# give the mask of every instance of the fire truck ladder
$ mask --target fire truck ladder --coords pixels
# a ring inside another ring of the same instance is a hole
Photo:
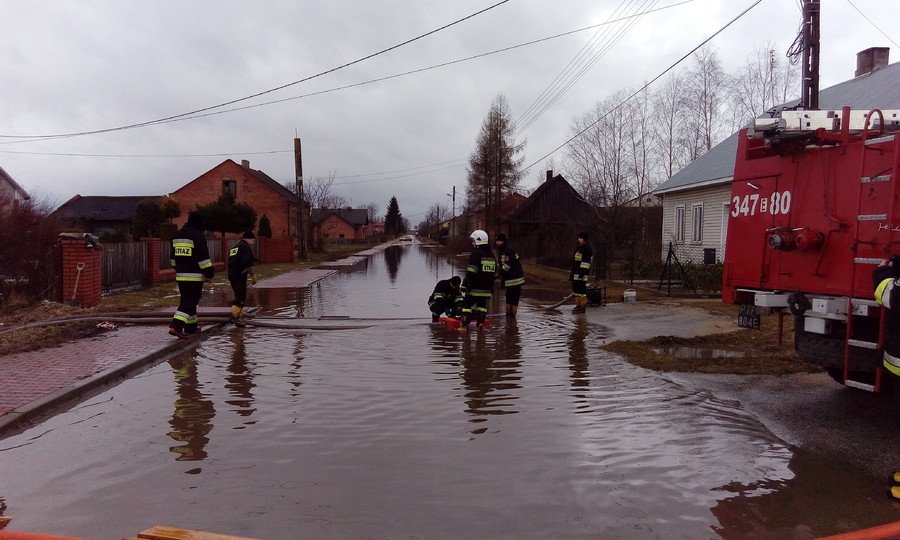
[[[862,149],[860,163],[860,186],[857,202],[857,225],[855,229],[855,240],[853,244],[854,262],[848,297],[848,306],[843,361],[843,385],[871,392],[880,392],[883,372],[880,361],[876,364],[874,384],[850,380],[852,349],[867,349],[882,352],[886,328],[886,309],[871,299],[862,299],[854,298],[854,291],[862,268],[868,268],[880,264],[881,260],[890,256],[894,233],[894,201],[897,194],[897,180],[895,172],[900,164],[900,141],[895,134],[868,139],[868,126],[871,115],[877,113],[881,116],[881,111],[873,110],[866,116],[866,125],[862,134]],[[886,213],[876,214],[863,213],[864,190],[873,188],[872,183],[886,182],[890,185],[888,202]],[[892,142],[893,153],[890,169],[871,176],[866,175],[866,156],[871,151],[883,151],[883,147],[875,149],[873,145]],[[867,315],[872,311],[877,312],[878,328],[877,341],[855,339],[853,335],[853,325],[854,315]],[[879,247],[874,241],[860,238],[860,230],[859,223],[876,221],[888,224],[888,241]],[[866,246],[870,256],[880,248],[885,251],[882,257],[860,256],[860,246]]]

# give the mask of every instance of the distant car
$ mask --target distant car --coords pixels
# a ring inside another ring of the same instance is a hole
[[[400,237],[398,241],[404,243],[409,243],[413,242],[413,238],[411,236],[407,235]]]

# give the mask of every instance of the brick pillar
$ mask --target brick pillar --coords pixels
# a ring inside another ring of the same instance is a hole
[[[60,242],[62,262],[62,302],[73,302],[83,307],[92,307],[100,304],[102,285],[102,246],[96,244],[90,245],[83,238],[61,237]]]
[[[160,238],[155,238],[146,237],[139,240],[144,243],[147,256],[147,275],[144,277],[149,285],[153,285],[162,281],[161,275],[160,256]]]

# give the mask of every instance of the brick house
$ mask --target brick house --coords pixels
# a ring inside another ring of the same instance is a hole
[[[318,245],[324,242],[333,241],[358,241],[363,240],[367,237],[369,223],[367,210],[347,208],[337,209],[326,209],[320,208],[312,210],[311,221],[313,228],[313,235]]]
[[[181,216],[172,221],[179,227],[185,223],[189,212],[200,206],[214,202],[225,192],[230,192],[238,203],[245,203],[253,207],[259,219],[265,214],[270,221],[273,238],[282,239],[299,237],[300,223],[299,219],[300,199],[294,193],[261,171],[251,169],[249,161],[243,159],[240,165],[229,158],[169,195],[181,205]]]
[[[17,183],[13,179],[7,172],[0,167],[0,209],[7,205],[16,206],[30,200],[29,194]]]

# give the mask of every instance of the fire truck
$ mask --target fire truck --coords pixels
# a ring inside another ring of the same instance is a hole
[[[900,192],[896,175],[900,161],[900,111],[855,110],[845,107],[840,110],[808,110],[782,111],[777,117],[756,119],[753,127],[740,131],[730,202],[723,273],[723,302],[740,305],[745,321],[764,313],[795,316],[795,345],[799,358],[822,367],[838,382],[864,391],[889,392],[892,385],[881,364],[886,319],[884,309],[874,301],[872,275],[875,266],[900,253]]]

